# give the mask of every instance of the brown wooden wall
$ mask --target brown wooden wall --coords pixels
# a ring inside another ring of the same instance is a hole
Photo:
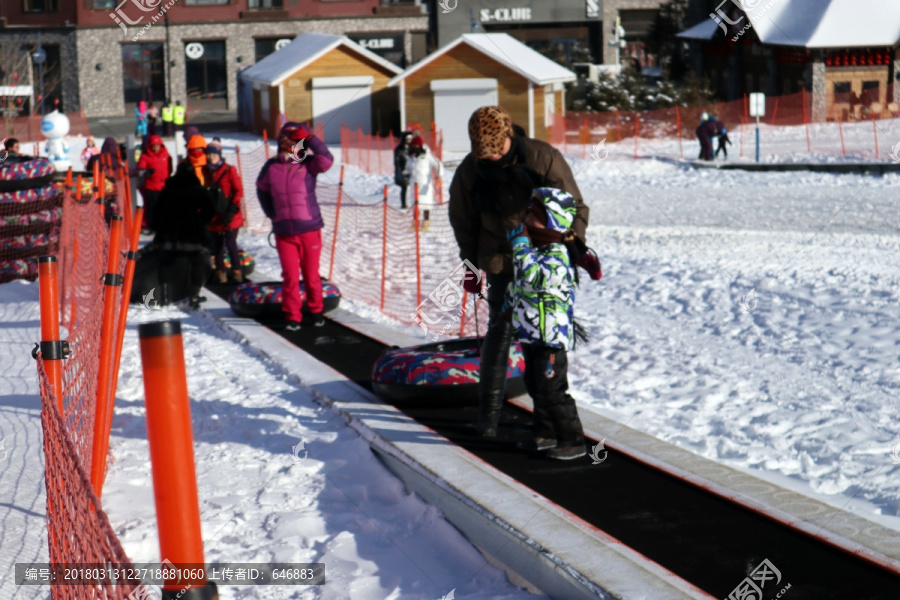
[[[397,89],[387,87],[387,83],[394,74],[384,67],[357,54],[340,45],[282,82],[284,87],[286,120],[310,124],[313,118],[312,107],[312,79],[318,77],[374,76],[372,88],[372,130],[385,135],[393,128],[399,128],[399,101]]]
[[[427,131],[434,120],[433,95],[430,88],[431,80],[481,78],[494,78],[498,80],[498,98],[500,103],[510,114],[515,122],[528,131],[528,79],[466,44],[460,44],[405,79],[406,120],[407,124],[420,123]],[[542,87],[535,86],[535,138],[546,140],[546,129],[542,126],[543,120],[542,112],[538,112],[538,94],[543,94]],[[542,111],[543,99],[539,101]]]

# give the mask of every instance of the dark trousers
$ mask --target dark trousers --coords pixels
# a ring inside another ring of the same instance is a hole
[[[147,190],[146,188],[141,188],[141,192],[143,197],[144,205],[143,221],[142,226],[146,227],[153,222],[154,211],[160,194],[160,191]]]
[[[222,232],[213,233],[213,250],[216,260],[216,269],[219,271],[226,271],[224,263],[225,251],[227,248],[230,258],[232,270],[242,270],[240,253],[236,242],[238,233],[238,229],[233,229]]]
[[[718,142],[718,146],[715,153],[715,157],[718,157],[720,151],[725,153],[723,154],[727,160],[728,152],[727,154],[726,142],[721,137]]]
[[[487,292],[487,299],[489,307],[489,317],[488,328],[482,342],[479,390],[479,405],[482,419],[493,418],[499,419],[499,412],[505,397],[505,387],[512,330],[511,323],[502,317],[501,309],[506,291],[511,281],[511,276],[502,274],[494,275],[488,274],[487,281],[490,286]]]
[[[702,160],[713,160],[712,142],[710,138],[705,136],[699,138],[701,149],[699,158]]]
[[[526,388],[534,403],[533,434],[535,438],[543,438],[556,439],[559,446],[574,446],[584,444],[584,435],[574,399],[568,393],[567,366],[567,353],[565,349],[522,343],[525,362],[525,380]]]
[[[407,208],[407,195],[408,185],[399,185],[400,189],[401,208]]]
[[[171,138],[174,134],[174,123],[171,121],[164,121],[166,136]]]
[[[163,287],[163,302],[172,302],[198,294],[208,278],[211,270],[210,261],[210,253],[206,248],[194,251],[178,251],[164,250],[160,252],[159,266],[158,271],[160,283]]]

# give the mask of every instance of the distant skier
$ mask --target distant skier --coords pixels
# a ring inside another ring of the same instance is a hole
[[[416,136],[410,143],[409,157],[405,165],[404,173],[407,177],[410,185],[418,185],[418,203],[422,211],[422,230],[427,232],[430,228],[430,211],[435,203],[435,197],[436,179],[443,177],[443,165],[433,154],[420,136]]]
[[[525,361],[525,386],[534,403],[532,440],[520,444],[520,448],[532,451],[547,451],[546,457],[561,460],[577,459],[586,455],[584,435],[574,399],[568,393],[567,354],[575,338],[574,306],[576,281],[575,264],[577,257],[571,256],[565,241],[574,241],[575,233],[571,228],[575,222],[577,207],[573,195],[554,188],[542,187],[534,190],[524,221],[507,232],[506,236],[512,246],[512,279],[502,310],[511,320],[515,338],[521,342]]]
[[[408,131],[401,134],[400,141],[394,150],[395,183],[400,187],[401,208],[407,208],[407,192],[409,184],[409,178],[405,173],[406,165],[409,157],[410,143],[413,137],[413,133]]]
[[[718,145],[715,153],[715,157],[717,159],[720,151],[724,153],[724,158],[727,159],[728,155],[726,144],[732,144],[728,135],[727,129],[721,121],[717,121],[719,129],[718,132]]]

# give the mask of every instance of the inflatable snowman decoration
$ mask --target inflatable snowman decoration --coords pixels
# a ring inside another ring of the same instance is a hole
[[[52,112],[44,116],[41,122],[41,131],[45,138],[47,138],[46,151],[47,156],[55,168],[57,172],[65,172],[70,168],[71,164],[68,158],[69,146],[63,139],[68,133],[70,129],[70,123],[68,117],[57,110],[53,110]]]

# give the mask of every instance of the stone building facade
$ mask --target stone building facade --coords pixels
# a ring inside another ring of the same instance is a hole
[[[225,0],[213,5],[201,0],[161,0],[157,2],[122,2],[112,9],[108,0],[67,0],[36,5],[45,9],[26,11],[23,2],[3,2],[0,15],[0,86],[34,84],[35,95],[39,93],[38,71],[31,57],[39,42],[47,52],[53,68],[44,75],[46,95],[58,97],[65,113],[82,111],[88,116],[117,116],[129,113],[140,98],[160,103],[169,95],[192,108],[237,108],[237,74],[260,58],[259,43],[269,44],[266,53],[274,51],[275,39],[291,39],[304,31],[348,35],[403,66],[425,57],[429,18],[424,0],[358,0],[354,2],[335,2],[319,0],[273,0],[267,4],[253,0]],[[187,45],[194,43],[212,50],[201,62],[195,51],[189,58]],[[215,83],[205,88],[207,94],[196,81]],[[35,107],[37,98],[29,98],[29,107]]]
[[[404,35],[404,53],[409,63],[416,59],[413,53],[413,36],[415,32],[424,32],[427,25],[427,16],[420,17],[395,17],[388,20],[376,17],[321,19],[283,22],[184,24],[169,27],[169,38],[166,50],[172,99],[184,103],[187,96],[185,45],[190,42],[225,41],[227,72],[227,109],[232,110],[237,108],[237,73],[255,62],[254,42],[258,36],[292,38],[301,33],[308,32],[330,33],[341,35],[350,33],[398,31]],[[126,104],[124,100],[123,73],[120,46],[124,41],[131,42],[131,37],[124,37],[120,28],[80,28],[77,33],[78,75],[78,87],[82,105],[88,116],[108,116],[126,114]],[[140,43],[158,42],[166,45],[166,27],[161,23],[156,23],[139,38]]]

